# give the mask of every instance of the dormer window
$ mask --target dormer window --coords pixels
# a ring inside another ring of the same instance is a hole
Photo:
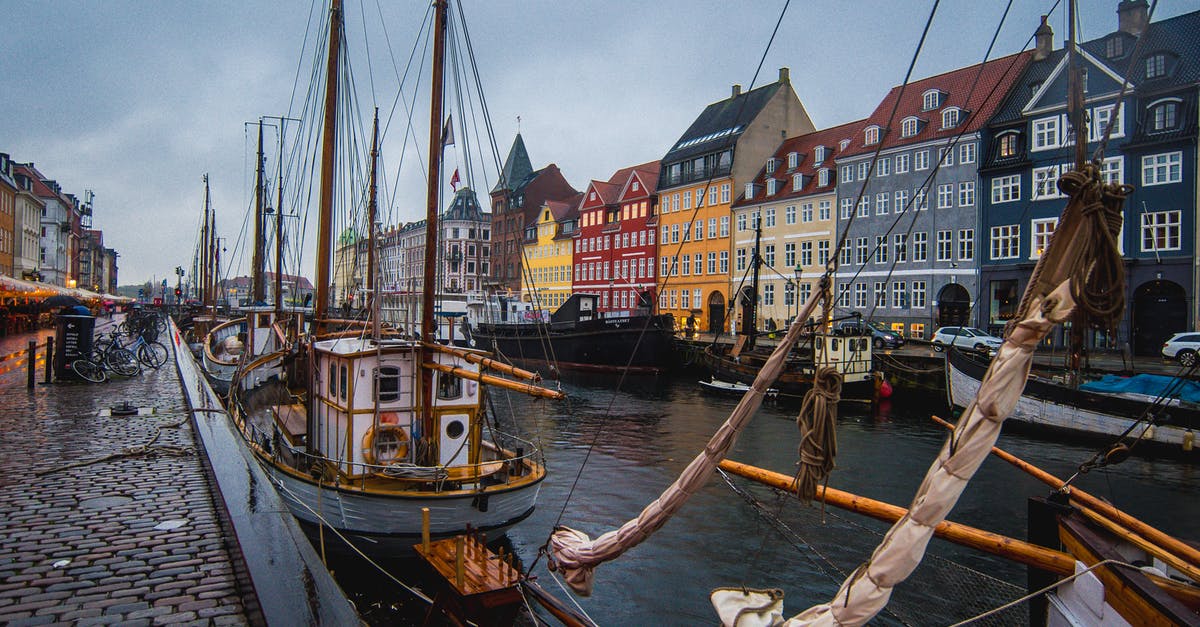
[[[850,139],[844,139],[839,142],[839,150],[842,151],[846,150],[850,143]]]
[[[949,108],[942,112],[942,128],[947,129],[952,128],[958,125],[960,118],[961,109],[955,108]]]
[[[1106,57],[1110,58],[1114,58],[1122,56],[1124,52],[1124,40],[1120,33],[1109,38],[1106,43]]]
[[[823,146],[817,146],[814,150],[814,155],[815,163],[820,164],[825,160],[826,154],[826,148]]]
[[[754,183],[747,183],[745,186],[745,190],[744,195],[747,200],[754,198]]]
[[[766,171],[768,174],[774,172],[777,167],[777,160],[774,158],[769,158],[766,163]]]
[[[803,174],[797,173],[792,175],[792,191],[799,191],[803,188],[804,184],[803,179]]]
[[[778,180],[773,178],[771,178],[766,180],[766,195],[773,195],[776,193]]]
[[[941,105],[943,97],[943,93],[937,89],[930,89],[923,93],[923,102],[922,106],[923,110],[927,111],[939,108]]]
[[[871,145],[879,143],[880,139],[880,127],[876,125],[868,126],[864,131],[864,143],[867,145]]]
[[[997,155],[1000,159],[1014,157],[1018,154],[1020,138],[1019,132],[1011,132],[999,136],[998,141],[998,150]]]
[[[829,185],[830,177],[830,170],[827,168],[822,168],[818,170],[818,185],[823,187]]]
[[[902,132],[902,137],[911,137],[916,135],[920,129],[919,119],[915,117],[909,117],[902,120],[901,126]]]
[[[1161,132],[1176,129],[1179,119],[1179,110],[1182,100],[1177,98],[1171,98],[1154,102],[1149,105],[1147,119],[1149,122],[1150,132]]]
[[[799,163],[799,157],[798,153],[794,152],[790,152],[787,156],[787,165],[788,169],[793,169],[797,167]]]
[[[1158,53],[1152,55],[1145,60],[1145,78],[1150,79],[1165,76],[1166,72],[1166,55],[1162,53]]]

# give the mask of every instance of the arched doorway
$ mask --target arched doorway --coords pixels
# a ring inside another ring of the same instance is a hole
[[[712,333],[722,333],[725,322],[725,297],[718,291],[713,291],[708,298],[708,313],[707,317],[708,323],[707,332]]]
[[[1167,280],[1153,280],[1138,286],[1134,292],[1132,308],[1132,322],[1133,350],[1136,355],[1156,355],[1167,338],[1175,333],[1187,330],[1188,307],[1185,289],[1178,284]]]
[[[955,283],[946,284],[939,292],[937,299],[937,318],[939,327],[948,326],[962,326],[968,324],[970,311],[970,295],[964,287]]]

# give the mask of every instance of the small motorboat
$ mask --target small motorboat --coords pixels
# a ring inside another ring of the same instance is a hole
[[[742,395],[750,389],[749,385],[738,382],[727,382],[713,378],[709,381],[698,380],[699,385],[706,391],[722,394],[735,395]],[[766,392],[765,396],[769,399],[777,399],[779,394],[779,390],[774,388],[769,388]]]

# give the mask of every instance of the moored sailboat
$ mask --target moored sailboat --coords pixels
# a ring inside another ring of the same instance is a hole
[[[562,395],[536,386],[537,375],[499,364],[478,351],[441,346],[434,341],[434,268],[438,234],[442,100],[441,86],[448,9],[446,1],[435,2],[433,73],[425,258],[421,338],[404,337],[380,324],[371,261],[367,289],[372,321],[350,327],[328,317],[338,93],[341,58],[342,12],[340,0],[333,0],[329,18],[324,129],[321,145],[321,182],[315,310],[310,331],[243,365],[238,381],[253,379],[254,385],[234,385],[231,412],[247,441],[297,518],[347,532],[381,538],[418,536],[422,529],[422,510],[428,510],[429,528],[434,535],[452,534],[470,528],[483,531],[502,530],[530,515],[546,471],[535,444],[503,433],[490,422],[486,406],[489,387],[496,386],[545,397]],[[375,233],[373,157],[370,228],[372,240]],[[483,373],[486,368],[526,380],[521,382]],[[377,155],[377,130],[371,153]]]

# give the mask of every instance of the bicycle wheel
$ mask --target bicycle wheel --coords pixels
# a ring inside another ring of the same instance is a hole
[[[70,364],[71,370],[79,377],[87,381],[95,383],[101,383],[107,381],[107,376],[102,366],[88,359],[77,359]]]
[[[105,357],[105,366],[121,376],[130,377],[137,375],[141,372],[141,367],[139,361],[132,352],[127,349],[121,348],[114,348],[107,353]]]
[[[147,342],[138,346],[137,353],[138,360],[145,365],[157,369],[163,365],[166,361],[168,356],[168,350],[163,344],[156,342]]]

